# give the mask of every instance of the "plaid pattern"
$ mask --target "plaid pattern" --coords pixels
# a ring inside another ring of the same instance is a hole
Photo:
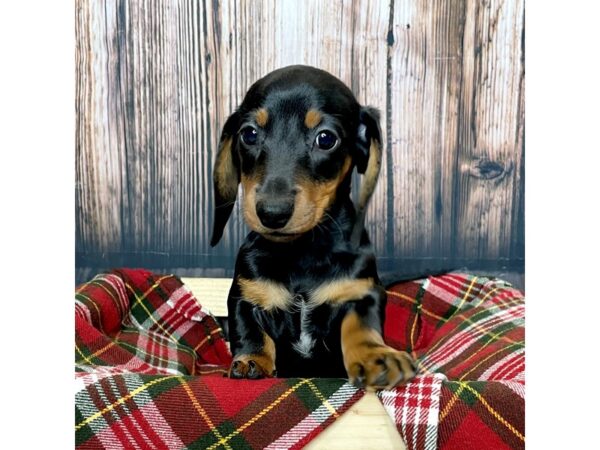
[[[340,379],[295,379],[231,380],[222,376],[232,359],[216,320],[205,310],[175,276],[159,276],[143,270],[122,270],[100,275],[77,289],[75,314],[76,334],[76,448],[220,448],[231,449],[258,448],[302,448],[364,394]],[[410,449],[483,449],[524,448],[524,296],[504,281],[463,274],[451,274],[391,286],[388,293],[384,338],[389,345],[412,352],[419,366],[419,375],[407,386],[377,393]]]
[[[111,274],[100,275],[77,289],[75,301],[76,349],[76,371],[83,372],[97,371],[99,366],[110,366],[113,370],[152,374],[170,374],[195,375],[203,364],[230,364],[231,357],[220,328],[214,318],[200,306],[188,289],[174,276],[156,276],[144,270],[118,270]]]
[[[406,387],[380,392],[379,396],[410,449],[484,449],[524,448],[524,368],[525,364],[524,319],[524,295],[504,281],[464,274],[448,274],[443,276],[394,285],[388,291],[388,302],[384,327],[384,337],[388,345],[411,352],[417,361],[420,375]]]
[[[143,270],[117,270],[110,274],[100,275],[77,289],[75,315],[76,334],[75,413],[76,447],[82,449],[152,448],[163,449],[195,448],[212,449],[301,448],[361,397],[363,393],[340,379],[293,379],[231,380],[222,376],[232,359],[217,322],[196,300],[188,289],[174,276],[159,276]]]
[[[421,375],[402,389],[397,389],[379,392],[378,395],[388,413],[399,427],[401,433],[409,448],[416,448],[435,449],[437,444],[437,437],[440,395],[442,382],[446,377],[442,374],[433,374],[429,375]]]

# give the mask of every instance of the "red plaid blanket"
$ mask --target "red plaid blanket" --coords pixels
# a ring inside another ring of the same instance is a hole
[[[379,397],[401,433],[409,449],[524,449],[524,370],[525,366],[524,317],[524,299],[522,293],[503,281],[463,274],[448,274],[443,276],[399,284],[389,289],[384,333],[387,344],[399,348],[408,348],[417,359],[420,375],[408,386],[378,393]]]
[[[188,289],[174,276],[158,276],[142,270],[119,270],[107,275],[100,275],[76,290],[76,403],[76,446],[80,449],[104,448],[171,449],[188,448],[215,449],[300,448],[331,423],[363,394],[340,379],[269,379],[252,381],[232,380],[222,377],[232,358],[217,322],[196,300]]]
[[[232,359],[217,323],[175,276],[159,276],[143,270],[119,270],[98,277],[78,288],[76,295],[76,448],[274,448],[301,448],[361,397],[362,393],[340,379],[275,379],[252,381],[230,380],[221,376]],[[505,283],[466,275],[448,275],[394,286],[389,292],[385,337],[390,345],[409,349],[418,359],[422,374],[406,387],[380,393],[383,404],[395,421],[409,448],[521,448],[524,434],[522,296]]]

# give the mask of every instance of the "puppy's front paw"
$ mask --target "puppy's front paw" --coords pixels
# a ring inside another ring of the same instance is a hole
[[[416,365],[411,356],[407,352],[399,351],[384,345],[371,346],[373,345],[364,344],[352,350],[345,360],[346,367],[350,382],[354,385],[361,388],[365,388],[370,391],[384,389],[390,389],[398,385],[406,383],[416,375]]]
[[[245,378],[252,379],[267,378],[276,376],[276,372],[274,364],[272,360],[264,355],[250,354],[246,355],[240,355],[236,356],[231,365],[229,372],[229,378]]]

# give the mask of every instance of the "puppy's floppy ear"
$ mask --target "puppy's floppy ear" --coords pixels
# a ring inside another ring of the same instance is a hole
[[[356,141],[356,152],[354,158],[358,173],[364,174],[359,194],[357,213],[357,219],[352,234],[352,243],[358,248],[363,228],[367,205],[375,189],[381,166],[382,153],[381,142],[381,132],[379,124],[379,113],[377,109],[370,107],[362,107],[360,111],[358,133]]]
[[[235,149],[236,145],[236,134],[239,123],[239,113],[235,112],[226,121],[221,134],[213,172],[214,194],[214,220],[213,231],[211,241],[211,246],[215,246],[221,238],[226,224],[231,214],[235,202],[240,181],[240,164],[239,157]]]

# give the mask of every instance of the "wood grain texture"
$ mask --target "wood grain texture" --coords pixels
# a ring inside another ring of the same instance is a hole
[[[392,419],[385,410],[380,400],[375,393],[366,392],[364,396],[333,423],[305,446],[303,450],[405,450],[406,446]]]
[[[209,245],[213,211],[211,174],[220,128],[253,82],[275,68],[298,63],[313,65],[328,70],[350,86],[361,103],[379,108],[384,141],[382,173],[367,218],[367,225],[383,270],[412,271],[461,267],[522,270],[524,254],[524,54],[524,0],[459,1],[443,0],[434,2],[360,0],[254,0],[225,2],[181,0],[76,0],[76,119],[76,246],[78,267],[142,266],[149,267],[204,267],[215,276],[230,276],[236,252],[247,230],[237,203],[220,245],[213,249]],[[357,193],[358,175],[352,190]]]

